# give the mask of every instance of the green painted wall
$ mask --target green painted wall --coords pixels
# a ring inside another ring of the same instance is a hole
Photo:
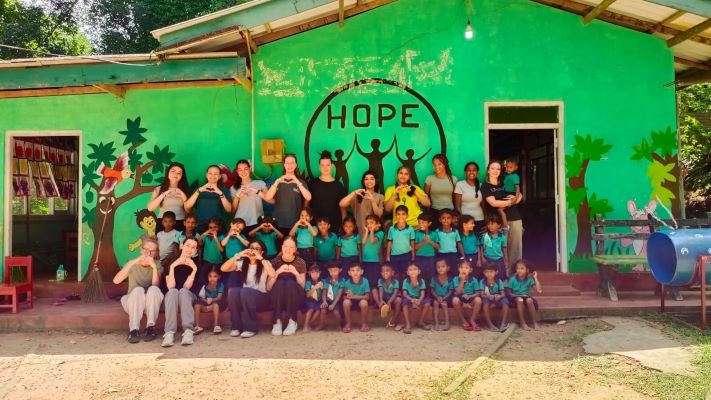
[[[651,158],[630,159],[645,138],[652,143],[650,132],[675,128],[674,86],[664,86],[674,79],[672,53],[660,39],[596,21],[583,27],[580,17],[524,0],[478,0],[472,22],[477,35],[472,42],[462,37],[466,20],[464,2],[456,0],[402,0],[347,20],[344,28],[330,25],[260,47],[255,57],[255,109],[256,139],[285,138],[288,152],[297,152],[304,168],[305,133],[316,110],[336,88],[365,78],[383,78],[404,84],[432,106],[441,123],[453,169],[459,177],[466,161],[484,162],[484,101],[564,101],[566,154],[576,156],[576,135],[602,139],[613,146],[595,161],[590,161],[585,178],[587,195],[608,200],[609,216],[628,217],[626,202],[633,198],[639,206],[648,202],[654,189],[648,175]],[[113,141],[119,154],[127,148],[118,132],[126,129],[126,118],[141,117],[141,126],[148,129],[143,151],[168,145],[176,160],[187,163],[189,179],[202,178],[205,166],[217,162],[233,166],[237,159],[250,156],[250,98],[241,87],[213,88],[131,91],[122,102],[109,95],[96,95],[0,100],[0,130],[77,129],[84,131],[83,150],[90,153],[89,143]],[[336,119],[328,130],[327,108],[313,120],[309,151],[312,158],[322,149],[350,151],[355,137],[367,152],[372,139],[381,139],[383,151],[396,135],[400,152],[413,148],[416,157],[433,148],[415,169],[422,180],[432,170],[428,159],[441,148],[437,123],[422,100],[398,86],[368,83],[343,91],[330,100],[333,115],[345,104],[349,114],[356,104],[367,104],[373,112],[369,126],[353,126],[350,113],[344,129]],[[114,234],[118,262],[124,262],[129,255],[125,247],[142,233],[130,215],[145,206],[149,195],[143,195],[120,206]],[[369,163],[356,152],[347,164],[353,187]],[[568,209],[568,256],[575,250],[577,234],[577,209]],[[396,106],[397,117],[377,125],[378,103]],[[394,151],[383,159],[386,184],[392,183],[397,162]],[[94,239],[88,228],[83,237],[83,266],[88,265]],[[573,257],[571,267],[574,272],[588,271],[591,264]],[[413,104],[405,123],[418,123],[418,127],[402,127],[402,104]],[[263,177],[270,172],[257,158],[257,173]],[[129,190],[132,183],[122,182],[116,194]],[[361,107],[357,118],[365,122],[365,107]]]

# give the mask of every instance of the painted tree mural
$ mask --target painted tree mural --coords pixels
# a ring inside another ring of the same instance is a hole
[[[671,211],[673,215],[679,217],[681,210],[677,195],[679,192],[678,180],[679,170],[677,132],[668,127],[664,130],[656,131],[651,131],[651,142],[644,138],[639,145],[633,146],[634,153],[630,158],[633,160],[647,160],[649,164],[646,175],[650,178],[652,188],[651,199],[656,200],[657,198],[666,206],[671,206]]]
[[[140,152],[141,148],[146,142],[144,135],[148,130],[140,126],[141,118],[137,116],[134,120],[126,119],[126,130],[117,132],[125,137],[121,146],[129,146],[126,150],[118,155],[114,142],[88,144],[92,151],[86,156],[91,162],[82,165],[83,187],[89,187],[84,193],[86,205],[83,209],[83,221],[93,230],[94,246],[90,261],[90,266],[98,266],[105,275],[111,276],[120,269],[114,250],[113,236],[116,211],[128,201],[140,195],[150,192],[154,187],[162,182],[164,168],[171,163],[175,154],[169,151],[169,145],[162,148],[156,145],[151,151]],[[130,181],[131,188],[121,196],[116,196],[116,189],[128,185]]]
[[[605,154],[611,149],[612,145],[606,144],[602,138],[594,139],[589,134],[585,136],[575,135],[575,143],[573,147],[574,152],[566,156],[566,177],[568,184],[566,190],[568,207],[574,210],[577,214],[577,222],[578,232],[576,244],[573,255],[580,258],[592,255],[591,220],[597,214],[605,215],[613,210],[606,199],[598,198],[596,194],[588,190],[585,179],[591,161],[600,161]]]

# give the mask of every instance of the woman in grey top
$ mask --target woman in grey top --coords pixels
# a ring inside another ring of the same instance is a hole
[[[182,163],[172,163],[166,168],[163,183],[154,189],[150,200],[147,206],[148,211],[153,211],[157,208],[161,208],[158,217],[157,231],[161,231],[162,227],[161,220],[164,212],[169,211],[175,212],[176,220],[175,230],[184,231],[184,225],[183,223],[185,215],[184,203],[189,199],[186,194],[189,190],[185,169]]]
[[[283,163],[284,173],[280,178],[276,179],[264,196],[264,200],[275,206],[272,215],[277,221],[278,228],[284,236],[288,236],[291,229],[297,220],[305,202],[311,201],[312,196],[306,185],[306,182],[298,176],[298,166],[295,154],[285,154]]]
[[[245,221],[247,233],[256,227],[258,218],[264,215],[262,203],[266,193],[266,184],[261,180],[252,180],[251,175],[252,171],[251,166],[247,160],[239,160],[236,166],[237,178],[233,187],[229,188],[232,199],[232,208],[235,212],[234,218],[241,218]]]
[[[434,217],[433,230],[439,226],[439,211],[446,209],[454,209],[453,198],[454,189],[457,182],[457,178],[453,176],[446,156],[442,154],[438,154],[432,157],[432,163],[435,173],[427,177],[425,183],[425,193],[431,198],[431,211]]]

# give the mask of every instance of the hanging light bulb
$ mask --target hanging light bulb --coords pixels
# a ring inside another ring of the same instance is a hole
[[[467,20],[467,22],[464,34],[465,39],[470,40],[472,40],[474,36],[474,31],[470,22],[470,20]]]

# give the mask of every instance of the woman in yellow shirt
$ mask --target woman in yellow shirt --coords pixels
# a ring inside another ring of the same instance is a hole
[[[412,184],[410,177],[410,172],[407,167],[401,166],[397,172],[397,178],[396,185],[391,186],[386,189],[384,197],[384,206],[386,211],[390,212],[399,205],[404,205],[408,208],[407,224],[414,227],[418,225],[418,216],[423,212],[420,206],[429,207],[431,204],[430,200],[426,193],[419,187]]]

